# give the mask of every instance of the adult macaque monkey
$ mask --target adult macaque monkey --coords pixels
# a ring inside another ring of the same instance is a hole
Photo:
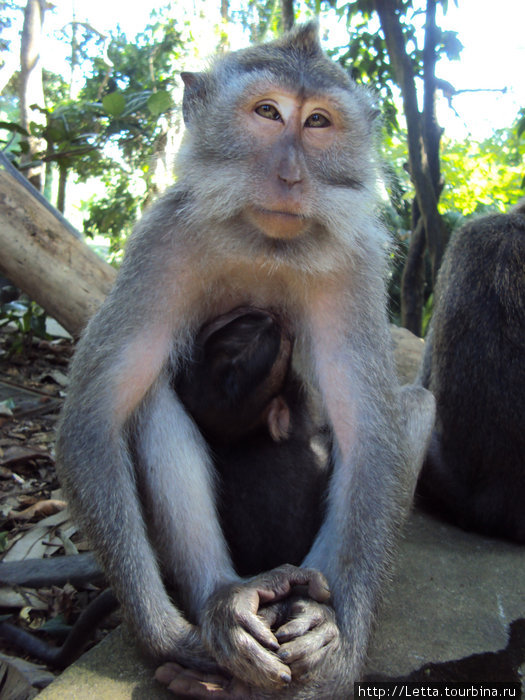
[[[395,377],[384,295],[387,237],[374,216],[376,174],[371,151],[373,110],[366,93],[322,53],[314,24],[300,27],[278,41],[222,56],[203,74],[186,74],[183,109],[187,132],[179,155],[177,184],[143,217],[132,237],[115,286],[79,343],[58,437],[58,470],[74,512],[90,537],[114,589],[144,646],[158,658],[171,659],[198,672],[172,688],[199,697],[207,697],[206,670],[225,669],[233,678],[225,681],[220,697],[246,697],[346,698],[363,662],[372,618],[396,533],[409,504],[433,419],[433,399],[422,387],[400,390]],[[170,372],[191,356],[195,334],[205,323],[241,306],[271,310],[302,355],[302,363],[319,389],[333,436],[333,470],[323,523],[301,567],[285,566],[243,582],[234,569],[216,512],[213,466],[205,441],[170,386]],[[307,584],[310,597],[322,603],[327,597],[323,574],[328,582],[339,633],[331,642],[311,631],[309,610],[284,625],[285,636],[272,616],[273,604],[290,595],[295,586]],[[177,608],[166,589],[175,592]]]
[[[506,537],[525,544],[525,199],[507,214],[495,214],[475,219],[454,233],[443,260],[434,296],[434,311],[427,339],[420,380],[435,393],[437,405],[436,425],[418,484],[418,501],[461,527],[494,536]]]

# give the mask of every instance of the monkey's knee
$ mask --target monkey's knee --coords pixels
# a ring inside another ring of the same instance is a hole
[[[400,393],[400,401],[401,423],[405,431],[408,461],[412,466],[415,477],[419,473],[424,457],[427,451],[433,426],[435,421],[436,407],[435,399],[431,392],[418,385],[408,385],[401,388]]]

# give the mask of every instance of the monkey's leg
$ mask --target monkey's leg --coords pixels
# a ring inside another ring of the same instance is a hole
[[[165,379],[161,378],[156,389],[145,404],[138,418],[136,448],[151,538],[161,555],[165,574],[180,594],[184,608],[194,620],[198,620],[206,601],[218,587],[239,580],[234,570],[216,512],[214,474],[213,465],[204,440]]]
[[[170,350],[171,331],[160,324],[152,327],[152,336],[157,339],[155,344],[143,343],[139,337],[118,346],[118,353],[108,338],[107,345],[99,346],[100,325],[109,327],[102,311],[89,327],[78,349],[73,369],[72,384],[64,410],[57,443],[57,468],[74,513],[90,538],[112,586],[146,651],[160,659],[175,659],[182,663],[195,663],[196,658],[208,671],[217,667],[202,644],[198,629],[188,621],[172,602],[163,583],[159,562],[163,552],[154,552],[148,535],[145,514],[138,487],[141,478],[140,469],[130,448],[132,444],[136,447],[135,420],[137,413],[145,420],[146,410],[140,406],[146,400],[152,408],[160,385],[156,380]],[[185,477],[176,471],[180,478],[180,493],[184,495]],[[104,307],[111,321],[111,305]]]

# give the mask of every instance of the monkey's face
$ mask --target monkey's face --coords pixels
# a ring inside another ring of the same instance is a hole
[[[182,74],[185,85],[183,109],[187,131],[178,159],[179,183],[192,193],[188,219],[193,217],[198,236],[204,217],[210,226],[227,224],[229,247],[233,238],[252,255],[259,252],[283,254],[293,247],[295,262],[301,249],[310,262],[315,248],[317,261],[322,251],[327,252],[326,264],[332,265],[337,257],[334,245],[359,248],[361,239],[371,237],[370,211],[375,205],[376,172],[371,137],[375,111],[369,95],[353,83],[343,70],[323,54],[314,26],[308,26],[291,36],[267,45],[252,47],[220,57],[207,72]],[[217,246],[223,238],[217,235]]]
[[[302,98],[298,95],[282,90],[262,89],[259,94],[252,95],[242,105],[239,111],[239,127],[253,146],[248,162],[256,186],[244,212],[245,217],[262,232],[269,237],[286,239],[299,236],[311,227],[313,190],[310,164],[332,148],[341,128],[337,112],[326,98]]]

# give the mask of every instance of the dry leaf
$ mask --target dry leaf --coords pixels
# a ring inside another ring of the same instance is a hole
[[[18,464],[27,462],[30,460],[35,459],[50,458],[48,451],[40,450],[34,447],[12,446],[6,449],[0,462],[2,466],[7,466],[12,467]],[[23,438],[26,436],[20,436]]]
[[[55,530],[69,519],[69,514],[67,509],[64,510],[47,517],[34,526],[11,546],[4,557],[2,561],[19,561],[28,558],[41,558],[45,556],[49,556],[58,550],[62,545],[60,539],[54,535]]]
[[[0,607],[12,609],[13,608],[21,608],[29,607],[38,610],[47,610],[49,604],[39,596],[36,590],[19,587],[15,590],[14,588],[1,586],[0,589]]]
[[[14,520],[24,521],[28,521],[38,516],[45,517],[52,515],[63,510],[67,505],[65,501],[54,499],[49,499],[40,501],[20,512],[12,511],[9,513],[9,517]]]

